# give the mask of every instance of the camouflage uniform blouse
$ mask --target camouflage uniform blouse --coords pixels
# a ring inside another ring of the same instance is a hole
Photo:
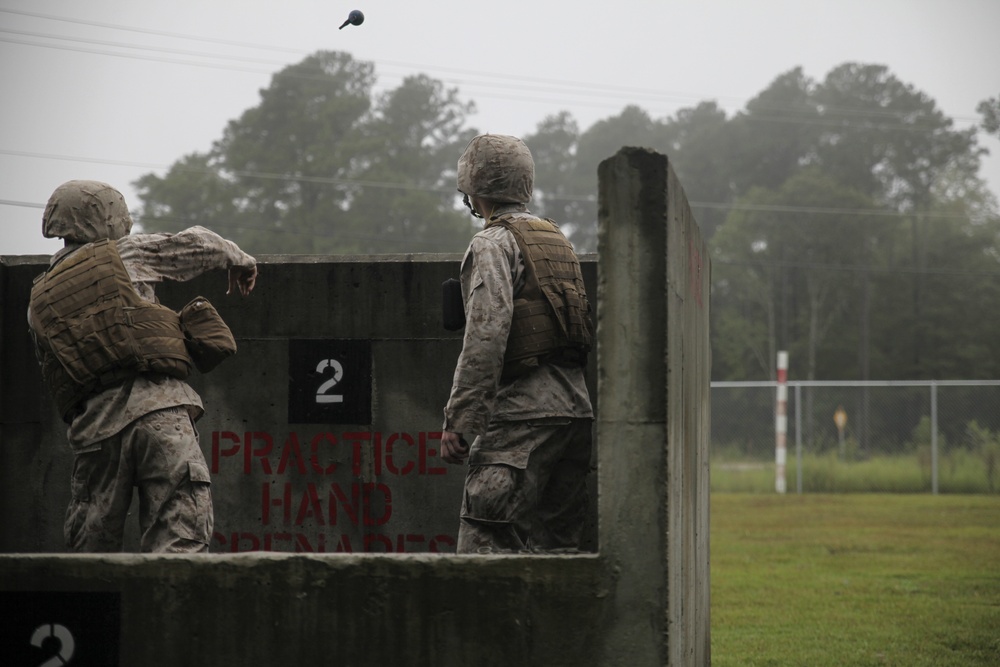
[[[461,280],[466,319],[463,348],[456,367],[450,398],[445,409],[444,430],[465,434],[482,435],[490,422],[525,420],[546,417],[568,417],[593,418],[593,413],[585,380],[584,369],[542,364],[538,369],[504,384],[499,383],[513,311],[514,294],[524,285],[524,265],[514,235],[502,226],[493,226],[480,231],[473,238],[462,262]]]

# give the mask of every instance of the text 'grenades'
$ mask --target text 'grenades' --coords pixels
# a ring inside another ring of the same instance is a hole
[[[401,553],[409,551],[424,551],[423,545],[429,553],[455,552],[455,539],[447,534],[430,537],[420,534],[400,534],[393,536],[382,534],[367,534],[353,539],[347,534],[332,536],[329,545],[325,533],[311,535],[301,532],[265,532],[260,534],[248,532],[233,532],[226,534],[215,532],[212,539],[225,551],[233,553],[239,552],[266,551],[305,553]]]

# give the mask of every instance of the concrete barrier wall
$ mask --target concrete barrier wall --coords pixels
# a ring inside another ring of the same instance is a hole
[[[599,244],[598,405],[600,553],[617,577],[617,592],[607,639],[609,654],[630,657],[637,664],[704,665],[710,663],[709,600],[709,477],[710,376],[709,317],[710,259],[678,179],[665,156],[640,148],[627,148],[601,163],[599,171]],[[655,662],[645,663],[650,651],[655,651]]]
[[[0,627],[0,660],[5,664],[65,663],[68,640],[78,664],[236,667],[249,664],[621,666],[710,665],[708,549],[708,256],[666,157],[641,149],[624,149],[600,166],[600,287],[591,291],[599,303],[597,387],[599,553],[568,556],[463,556],[429,553],[448,545],[461,491],[461,474],[435,471],[435,435],[460,341],[440,330],[439,283],[457,271],[457,258],[391,258],[330,261],[326,258],[265,259],[260,293],[244,304],[221,297],[222,279],[194,286],[220,308],[240,338],[241,354],[198,384],[211,409],[201,426],[203,443],[217,473],[218,553],[192,557],[140,554],[84,555],[0,553],[0,604],[19,613]],[[57,543],[69,467],[59,424],[54,422],[23,339],[24,283],[41,268],[37,258],[3,258],[1,275],[3,356],[0,482],[3,551],[47,551]],[[341,359],[344,396],[357,350],[342,341],[370,341],[371,419],[316,423],[290,396],[313,396],[328,379],[318,361]],[[314,553],[224,553],[236,542],[238,552],[269,536],[271,548]],[[322,533],[328,553],[350,541],[353,553],[315,554]],[[304,367],[317,375],[298,393],[296,371]],[[178,308],[192,294],[171,291],[164,301]],[[367,540],[373,551],[426,551],[422,553],[358,553]],[[585,276],[593,283],[594,263],[585,263]]]
[[[30,641],[71,632],[74,658],[69,667],[236,667],[320,665],[351,667],[428,667],[493,666],[583,667],[602,664],[635,665],[622,662],[601,663],[600,595],[607,592],[597,557],[520,557],[413,554],[393,555],[252,554],[194,556],[144,555],[0,555],[0,603],[8,612],[0,629],[0,665],[38,666],[55,657]]]
[[[238,354],[207,375],[194,374],[190,380],[205,402],[206,414],[197,424],[213,480],[216,523],[212,552],[454,552],[465,466],[449,466],[439,456],[440,429],[462,334],[442,328],[441,282],[457,275],[461,256],[418,256],[332,257],[262,256],[258,287],[249,298],[225,295],[226,275],[220,271],[186,283],[164,283],[157,291],[162,302],[177,309],[199,294],[214,303],[237,337]],[[44,269],[48,258],[3,258],[3,355],[0,507],[10,508],[0,529],[0,552],[63,552],[62,519],[68,499],[72,458],[65,440],[65,429],[43,389],[24,317],[32,279]],[[592,256],[582,262],[590,293],[596,297],[596,264]],[[128,550],[137,550],[136,521],[129,521]]]

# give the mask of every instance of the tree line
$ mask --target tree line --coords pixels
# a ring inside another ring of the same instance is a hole
[[[582,131],[569,111],[546,117],[525,138],[536,160],[535,212],[560,222],[580,252],[596,251],[597,165],[624,146],[644,146],[666,154],[678,175],[712,255],[712,323],[713,379],[773,379],[776,351],[790,351],[793,379],[968,379],[1000,377],[1000,338],[991,306],[1000,301],[1000,215],[996,198],[981,181],[978,131],[1000,133],[1000,96],[980,103],[981,127],[957,128],[931,98],[880,65],[844,63],[816,81],[796,68],[782,74],[732,116],[709,100],[658,120],[634,104]],[[229,123],[209,151],[182,156],[164,175],[146,174],[135,182],[141,203],[137,216],[143,229],[173,231],[199,223],[235,240],[251,253],[336,254],[461,252],[476,226],[459,201],[455,187],[456,158],[478,131],[468,123],[476,106],[426,74],[407,77],[397,88],[376,95],[374,66],[339,52],[317,52],[275,74],[257,104]]]

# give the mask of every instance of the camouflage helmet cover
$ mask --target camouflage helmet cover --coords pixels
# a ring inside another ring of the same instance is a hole
[[[467,196],[479,196],[500,203],[527,203],[533,194],[534,164],[529,148],[519,138],[507,135],[485,134],[474,137],[458,161],[457,176],[458,190]]]
[[[117,240],[129,234],[132,226],[132,221],[122,193],[105,182],[87,180],[71,180],[57,187],[48,200],[43,216],[43,235],[47,238],[60,237],[74,243],[88,243],[104,239]]]

